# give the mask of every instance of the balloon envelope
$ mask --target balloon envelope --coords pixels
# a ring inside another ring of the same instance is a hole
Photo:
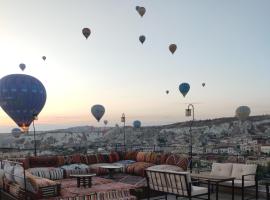
[[[175,50],[176,52],[177,46],[176,44],[171,44],[170,46],[169,44],[169,49],[172,54],[174,54]]]
[[[16,128],[12,129],[11,134],[14,136],[12,137],[19,138],[22,132],[21,131],[19,128]]]
[[[0,102],[4,102],[1,107],[17,125],[23,129],[23,131],[27,131],[34,118],[33,115],[38,115],[41,111],[45,104],[46,100],[46,91],[44,86],[39,80],[34,77],[28,75],[18,74],[12,74],[4,77],[0,80]]]
[[[88,28],[83,28],[82,32],[86,39],[90,36],[91,32],[92,31]]]
[[[42,58],[45,62],[46,59],[46,56],[42,56]]]
[[[143,17],[146,11],[147,10],[143,7],[139,7],[137,8],[136,6],[136,9],[140,16]]]
[[[104,120],[104,124],[107,125],[108,124],[108,120]]]
[[[136,128],[140,128],[141,126],[141,122],[139,120],[135,120],[133,123],[133,127]]]
[[[202,85],[204,88],[206,84],[204,83],[202,83]]]
[[[24,70],[26,67],[27,66],[23,63],[22,62],[19,66],[22,71],[24,71]]]
[[[146,36],[142,35],[139,37],[140,42],[143,44],[144,43],[146,38],[144,37]]]
[[[93,106],[92,105],[91,112],[92,114],[98,122],[99,122],[103,115],[104,115],[105,111],[105,110],[104,106],[98,104]]]
[[[166,94],[169,94],[169,90],[166,90]]]
[[[187,93],[188,93],[190,89],[190,85],[187,83],[181,83],[179,86],[179,90],[182,94],[184,97],[185,97]]]
[[[235,112],[236,116],[239,120],[244,120],[248,118],[251,112],[250,108],[247,106],[239,106],[236,110]]]

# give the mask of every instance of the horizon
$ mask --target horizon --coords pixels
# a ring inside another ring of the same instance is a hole
[[[141,120],[143,126],[172,124],[191,120],[184,115],[188,103],[195,103],[195,120],[213,119],[227,117],[234,117],[236,108],[242,105],[250,106],[252,116],[270,114],[269,76],[270,72],[270,29],[268,25],[270,2],[266,0],[258,1],[215,1],[207,0],[203,2],[171,0],[169,4],[161,0],[140,2],[120,0],[118,4],[104,0],[94,0],[90,1],[80,0],[74,3],[70,0],[38,2],[31,0],[24,2],[17,0],[12,1],[4,0],[0,2],[0,78],[10,74],[27,74],[38,78],[47,90],[47,101],[36,122],[37,131],[49,130],[85,125],[100,127],[105,119],[109,121],[108,127],[119,123],[122,113],[126,114],[127,125],[131,125],[134,120]],[[1,108],[0,111],[0,133],[6,133],[17,126]],[[90,113],[93,104],[103,104],[106,110],[101,122],[97,123]],[[190,82],[191,88],[185,99],[178,90],[178,85],[183,82]],[[142,5],[147,9],[144,16],[140,17],[134,8]],[[91,28],[91,34],[86,41],[81,32],[84,27]],[[171,42],[177,44],[178,48],[173,55],[169,52],[168,46]],[[146,40],[143,45],[139,42],[139,35],[146,35]],[[27,65],[23,73],[18,67],[21,62]],[[46,62],[42,61],[42,56],[47,56]],[[206,87],[201,86],[205,81]],[[171,91],[167,95],[166,90]]]

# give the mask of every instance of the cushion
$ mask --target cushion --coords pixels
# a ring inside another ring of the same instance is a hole
[[[57,165],[58,167],[64,165],[65,163],[65,157],[63,156],[57,156]]]
[[[151,152],[147,152],[145,155],[145,162],[153,163],[151,161],[152,155],[155,154]]]
[[[80,154],[73,154],[75,155],[71,155],[71,164],[81,163],[81,159]]]
[[[139,153],[134,151],[130,151],[126,153],[125,156],[124,160],[132,160],[136,161],[137,153]]]
[[[176,171],[180,172],[184,171],[182,168],[174,165],[155,165],[153,166],[152,166],[148,168],[147,169],[147,170],[162,171]]]
[[[46,167],[41,167],[39,168],[31,168],[27,170],[30,173],[35,176],[49,179],[53,180],[57,180],[65,178],[64,177],[64,170],[60,168]]]
[[[88,163],[86,164],[93,164],[97,163],[97,159],[96,155],[92,154],[91,155],[87,155],[87,161]]]
[[[233,164],[232,166],[232,170],[231,177],[236,177],[234,178],[242,180],[242,176],[248,174],[256,174],[257,166],[256,164]],[[245,176],[245,179],[243,180],[255,181],[255,176]]]
[[[216,176],[221,176],[230,177],[232,172],[232,163],[213,163],[212,166],[211,173],[209,174]]]
[[[128,166],[127,167],[126,172],[130,174],[141,176],[145,176],[145,169],[149,167],[155,165],[151,163],[141,162],[136,162]]]
[[[3,186],[3,180],[4,174],[5,174],[3,169],[0,169],[0,188],[4,187]]]
[[[148,153],[144,152],[138,152],[136,157],[136,161],[139,162],[145,162],[146,154]]]
[[[38,167],[57,167],[58,165],[58,160],[57,156],[41,156],[39,157],[29,157],[29,164],[31,168]]]
[[[157,159],[159,158],[160,160],[159,161],[157,160],[157,164],[166,164],[167,158],[172,154],[168,153],[165,153],[167,154],[162,154],[158,156],[157,155],[158,158]],[[158,157],[160,156],[160,158]]]
[[[97,163],[106,163],[103,155],[101,154],[97,154],[96,158],[97,156]]]
[[[24,174],[22,166],[18,165],[17,164],[14,168],[14,177],[15,181],[20,187],[24,189],[25,188],[24,177],[25,179]],[[26,187],[27,191],[29,191],[35,193],[35,190],[31,183],[27,177],[26,175]]]
[[[33,187],[36,192],[37,190],[38,192],[39,188],[49,186],[58,185],[58,183],[56,182],[45,178],[37,177],[33,175],[28,172],[26,172],[26,176],[29,181]]]
[[[9,162],[5,162],[4,165],[5,178],[10,182],[15,182],[14,175],[14,166],[12,166]]]
[[[166,163],[166,164],[171,165],[175,165],[180,167],[185,171],[187,170],[189,161],[187,157],[184,157],[180,155],[174,154],[172,155],[171,155],[167,158]]]
[[[119,154],[116,152],[111,152],[109,156],[109,162],[111,163],[118,162],[120,159]]]
[[[88,164],[87,155],[80,155],[80,159],[81,163],[86,164]]]

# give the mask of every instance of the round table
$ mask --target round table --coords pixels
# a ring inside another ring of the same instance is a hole
[[[123,168],[123,166],[113,165],[102,165],[104,166],[100,166],[100,168],[107,169],[108,169],[109,172],[108,177],[110,179],[114,179],[113,175],[115,171],[115,170]]]

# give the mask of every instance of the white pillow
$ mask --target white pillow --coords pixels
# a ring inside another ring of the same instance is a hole
[[[239,179],[242,180],[242,176],[244,175],[251,174],[256,174],[257,166],[256,164],[233,164],[232,173],[232,175],[230,176],[237,178],[235,179]],[[245,175],[244,180],[255,181],[255,176],[246,176]]]
[[[232,165],[233,167],[232,163],[213,163],[212,168],[210,175],[216,176],[220,176],[231,177],[232,169]]]
[[[8,181],[13,182],[15,182],[14,175],[14,166],[13,166],[8,162],[6,162],[4,166],[5,177]]]
[[[23,167],[19,165],[16,165],[14,168],[14,176],[15,182],[19,184],[21,188],[25,188],[24,179]],[[26,187],[28,191],[35,192],[35,191],[32,185],[26,177]]]

